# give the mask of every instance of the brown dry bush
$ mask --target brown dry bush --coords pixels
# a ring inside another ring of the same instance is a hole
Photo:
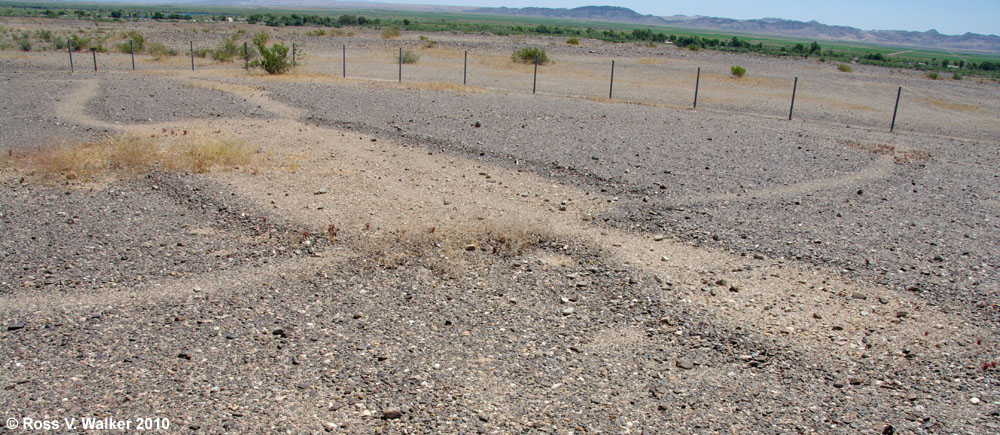
[[[71,145],[39,147],[20,154],[9,156],[7,165],[50,180],[55,179],[89,181],[104,177],[131,178],[156,170],[196,173],[202,173],[214,170],[229,170],[238,167],[257,164],[253,151],[240,141],[193,135],[165,143],[158,143],[152,138],[123,135],[108,137],[90,142]]]

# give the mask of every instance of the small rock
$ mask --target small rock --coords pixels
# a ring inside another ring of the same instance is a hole
[[[821,319],[823,318],[821,314],[817,313],[813,313],[812,317],[815,319]]]
[[[719,286],[724,287],[728,285],[728,281],[724,279],[718,279],[715,284]]]
[[[563,316],[567,316],[572,315],[575,311],[576,310],[572,307],[568,307],[564,309],[561,312]]]
[[[402,412],[397,408],[387,408],[383,413],[382,418],[386,420],[397,419],[401,418]]]
[[[15,331],[20,330],[26,327],[26,323],[24,322],[18,322],[11,324],[7,325],[6,330],[9,331]]]
[[[489,417],[483,414],[480,414],[478,417],[479,420],[485,423],[488,423],[489,421]]]
[[[272,335],[278,336],[282,338],[287,338],[287,333],[284,329],[280,328],[278,328],[272,331]]]
[[[655,235],[653,238],[654,241],[661,241],[665,239],[665,236],[663,235]]]
[[[315,192],[314,191],[314,195],[322,195],[327,193],[329,192],[325,189],[321,189]]]
[[[675,366],[682,369],[686,370],[690,370],[694,368],[694,364],[690,361],[686,360],[678,360],[675,362]]]
[[[186,360],[191,360],[192,358],[189,354],[185,353],[182,352],[177,355],[178,358]]]
[[[666,256],[662,256],[660,260],[662,262],[667,262],[671,259],[670,258]]]
[[[982,401],[977,397],[973,397],[969,399],[969,402],[972,404],[978,404]]]
[[[464,249],[467,251],[475,251],[477,248],[478,247],[474,244],[469,244],[464,247]]]

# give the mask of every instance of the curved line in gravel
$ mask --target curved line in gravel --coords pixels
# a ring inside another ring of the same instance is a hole
[[[678,206],[704,204],[719,202],[749,201],[798,196],[818,191],[842,188],[877,179],[889,177],[894,162],[891,156],[880,157],[875,164],[856,172],[849,173],[839,176],[812,180],[780,187],[751,190],[740,193],[725,193],[708,195],[688,196],[678,201],[665,203],[667,205]]]

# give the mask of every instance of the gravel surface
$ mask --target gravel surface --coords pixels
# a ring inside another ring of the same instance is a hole
[[[748,253],[758,252],[854,270],[898,288],[924,292],[938,304],[963,303],[983,322],[1000,314],[997,259],[991,247],[998,245],[1000,191],[985,181],[997,178],[982,162],[997,158],[996,149],[975,141],[913,136],[903,138],[881,133],[733,115],[717,116],[705,113],[517,94],[472,95],[319,84],[274,84],[269,89],[278,100],[309,110],[305,122],[360,130],[475,157],[482,156],[504,166],[530,168],[533,172],[615,194],[622,204],[603,218],[625,229],[641,224],[648,230],[664,230],[680,238]],[[899,147],[894,154],[873,145]],[[336,95],[340,105],[325,104]]]
[[[964,137],[952,129],[892,134],[828,122],[781,121],[767,114],[678,109],[515,92],[437,90],[299,74],[276,79],[221,70],[204,73],[163,71],[88,75],[1,73],[4,115],[0,120],[0,151],[82,140],[112,131],[157,136],[181,122],[197,133],[244,140],[275,166],[235,173],[165,174],[95,182],[45,180],[16,160],[0,159],[0,418],[168,418],[171,432],[302,433],[789,433],[1000,433],[1000,395],[996,241],[998,213],[996,125],[983,124]],[[181,23],[152,27],[163,40],[182,41],[198,33]],[[58,60],[54,56],[12,60],[2,52],[1,64],[33,71]],[[472,35],[477,48],[505,50],[525,41]],[[985,99],[997,91],[993,83],[939,89],[942,102],[980,85]],[[619,55],[649,56],[649,47],[606,47]],[[525,233],[518,223],[539,216],[550,222]]]
[[[256,119],[266,119],[274,116],[257,106],[250,104],[247,100],[224,92],[182,85],[166,80],[162,77],[120,74],[102,80],[98,97],[89,101],[88,110],[102,120],[118,123],[155,123],[196,119],[246,117]]]

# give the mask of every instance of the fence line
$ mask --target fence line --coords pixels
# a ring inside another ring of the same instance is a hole
[[[894,132],[901,96],[902,86],[899,86],[890,124],[889,133]],[[795,76],[787,120],[791,121],[793,117],[799,76]],[[538,84],[539,60],[537,54],[533,61],[532,94],[536,94],[538,90]],[[695,110],[698,106],[698,100],[700,88],[701,66],[696,69],[696,77],[692,107]],[[612,59],[611,64],[608,98],[614,99],[614,88],[616,60]],[[463,86],[468,86],[468,65],[469,53],[466,49],[463,54],[463,73],[462,82]],[[398,67],[397,82],[402,84],[403,68],[403,47],[398,47]],[[71,40],[67,40],[67,44],[70,64],[70,72],[75,74],[75,67],[73,61],[73,48]],[[346,44],[342,44],[342,77],[346,78],[347,59]],[[131,59],[131,70],[136,70],[135,62],[134,41],[129,40],[129,52]],[[195,71],[195,53],[192,39],[189,43],[189,48],[192,71]],[[247,42],[244,40],[244,69],[249,69],[249,52]],[[297,65],[297,45],[292,43],[292,66]],[[92,48],[94,71],[98,71],[97,50]]]

